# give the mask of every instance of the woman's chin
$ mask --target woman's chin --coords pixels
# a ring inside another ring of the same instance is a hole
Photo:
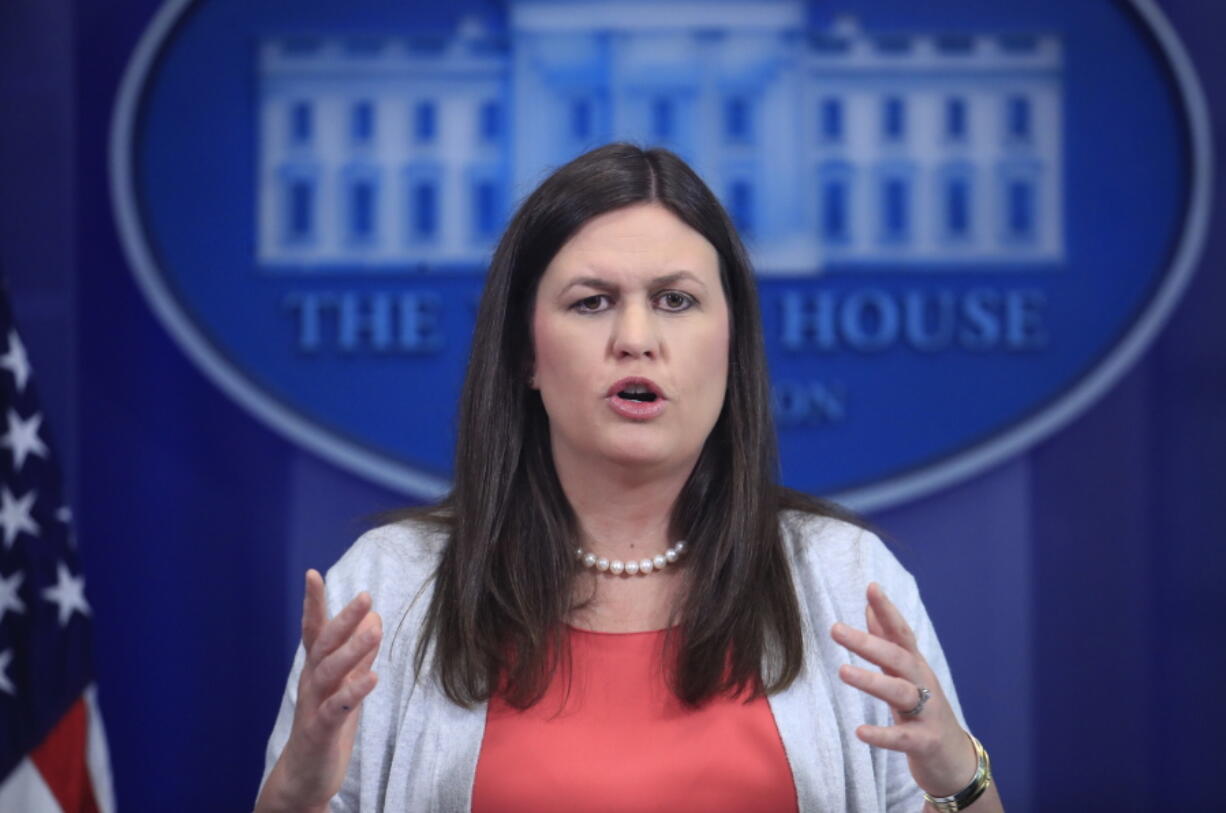
[[[640,471],[646,475],[667,473],[680,468],[691,468],[702,450],[697,438],[680,438],[676,427],[640,425],[622,425],[611,431],[600,431],[589,434],[578,442],[568,443],[561,438],[554,438],[553,450],[556,463],[560,463],[564,469],[578,471],[589,467],[618,469],[625,473]]]
[[[681,465],[688,460],[691,464],[696,455],[685,455],[670,445],[646,442],[637,439],[633,441],[611,444],[602,450],[602,455],[609,464],[628,469],[641,469],[645,471],[668,469]]]

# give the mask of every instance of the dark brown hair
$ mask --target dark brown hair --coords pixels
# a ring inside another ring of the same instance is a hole
[[[604,213],[641,202],[658,202],[709,241],[719,254],[721,279],[731,316],[728,385],[723,409],[673,509],[672,530],[688,541],[687,577],[668,638],[670,684],[681,701],[694,707],[716,694],[750,689],[752,697],[786,688],[800,671],[803,655],[801,619],[781,536],[778,513],[786,507],[845,518],[841,508],[777,486],[776,444],[757,295],[747,254],[726,212],[704,182],[673,152],[618,143],[595,149],[558,168],[519,207],[494,252],[481,299],[460,406],[453,492],[440,504],[420,514],[445,524],[449,531],[414,663],[419,674],[432,647],[434,669],[449,699],[469,707],[498,691],[520,709],[539,701],[567,653],[564,620],[572,609],[577,521],[558,481],[550,450],[548,419],[538,393],[527,385],[533,350],[530,327],[537,283],[555,254],[586,222]]]

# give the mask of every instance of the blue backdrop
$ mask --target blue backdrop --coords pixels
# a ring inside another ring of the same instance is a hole
[[[0,257],[67,474],[95,625],[95,660],[121,810],[239,810],[250,807],[295,640],[302,569],[327,566],[363,527],[363,517],[404,500],[343,472],[268,431],[205,380],[157,323],[122,257],[109,207],[106,140],[118,80],[137,39],[159,4],[148,0],[95,4],[53,0],[20,0],[0,5]],[[1207,778],[1217,775],[1226,713],[1219,691],[1226,662],[1220,627],[1226,619],[1226,517],[1220,507],[1226,491],[1226,247],[1221,211],[1215,207],[1201,266],[1169,325],[1131,371],[1078,420],[1036,447],[967,483],[870,517],[892,535],[894,550],[917,577],[950,659],[969,722],[989,747],[1009,808],[1145,810],[1168,806],[1211,807]],[[1226,112],[1226,60],[1218,42],[1226,11],[1192,0],[1160,2],[1191,55],[1215,117]]]

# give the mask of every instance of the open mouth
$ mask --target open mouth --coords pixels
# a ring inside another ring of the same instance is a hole
[[[666,407],[668,399],[662,389],[651,379],[636,376],[623,378],[610,386],[606,393],[609,406],[621,417],[635,421],[647,421],[658,417]]]
[[[653,420],[661,415],[667,405],[668,400],[661,388],[650,379],[639,377],[627,377],[611,385],[606,393],[609,405],[615,413],[623,418],[638,422]]]
[[[659,396],[642,385],[633,385],[617,392],[617,396],[623,399],[637,402],[650,403],[656,401]]]

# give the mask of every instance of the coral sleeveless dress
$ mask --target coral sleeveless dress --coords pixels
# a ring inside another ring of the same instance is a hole
[[[475,813],[629,813],[703,811],[794,813],[798,808],[790,766],[768,702],[764,697],[748,703],[722,695],[697,710],[685,709],[668,688],[660,662],[665,630],[634,633],[600,633],[568,627],[572,654],[572,683],[567,697],[565,677],[555,676],[541,702],[521,713],[497,696],[491,699],[474,781],[472,809]]]

